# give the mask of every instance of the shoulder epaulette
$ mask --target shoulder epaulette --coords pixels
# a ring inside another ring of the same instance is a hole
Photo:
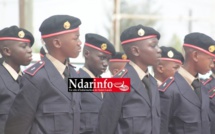
[[[165,92],[168,87],[173,83],[174,79],[174,77],[170,77],[162,83],[158,88],[159,91],[164,92]]]
[[[123,69],[118,72],[118,73],[113,76],[115,78],[121,78],[129,71],[127,69],[123,68]]]
[[[33,65],[32,66],[28,68],[24,71],[25,73],[30,75],[33,76],[45,65],[45,62],[43,61],[39,61]]]
[[[212,98],[215,96],[215,87],[214,87],[210,90],[209,91],[209,97]]]
[[[212,79],[212,77],[210,77],[210,78],[204,81],[202,81],[202,84],[205,85],[209,83]]]

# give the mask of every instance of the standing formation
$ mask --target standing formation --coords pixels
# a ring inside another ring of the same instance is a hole
[[[159,32],[153,28],[141,24],[129,27],[122,32],[120,38],[122,47],[125,52],[116,52],[113,44],[106,38],[96,33],[86,33],[84,47],[81,49],[82,42],[79,38],[81,34],[79,28],[82,22],[79,18],[67,15],[54,15],[44,20],[39,29],[45,46],[40,49],[41,60],[31,66],[22,72],[20,68],[21,65],[25,66],[29,65],[32,59],[32,52],[31,48],[34,43],[34,38],[32,34],[25,29],[14,26],[8,27],[0,30],[0,52],[2,56],[0,59],[0,134],[215,134],[215,73],[215,40],[205,34],[197,32],[189,33],[184,37],[183,50],[184,48],[184,56],[174,48],[163,46],[159,47],[159,40],[161,36]],[[113,78],[130,78],[130,92],[68,92],[69,78],[101,78],[101,76],[108,68]],[[82,50],[85,61],[83,66],[77,72],[71,64],[69,58],[77,58],[79,54]],[[199,74],[205,74],[212,70],[213,72],[209,79],[204,80],[200,80]],[[149,66],[152,66],[154,75],[150,75]]]

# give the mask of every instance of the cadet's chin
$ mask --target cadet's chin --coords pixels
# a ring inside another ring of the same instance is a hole
[[[26,62],[21,65],[25,66],[29,65],[31,62],[32,61],[28,61]]]
[[[206,71],[202,72],[204,71],[200,72],[201,75],[203,75],[207,74],[210,70]]]
[[[158,64],[156,63],[160,60],[158,59],[156,60],[149,65],[150,66],[154,66]]]
[[[77,58],[79,55],[79,51],[78,53],[70,56],[70,58]]]

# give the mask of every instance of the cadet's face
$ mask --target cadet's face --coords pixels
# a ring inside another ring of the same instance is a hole
[[[11,58],[16,65],[26,65],[30,64],[30,63],[32,60],[32,49],[31,51],[30,43],[20,42],[17,43],[10,46],[12,47],[10,47],[11,53]]]
[[[161,50],[158,46],[158,39],[156,38],[151,38],[146,40],[140,41],[142,42],[138,45],[139,47],[139,49],[141,53],[139,54],[141,54],[141,58],[144,63],[144,64],[148,65],[152,65],[156,64],[161,56]]]
[[[197,69],[198,73],[202,74],[206,74],[207,73],[214,67],[213,58],[213,57],[209,55],[202,52],[198,52],[198,56]]]
[[[79,36],[80,36],[79,31],[75,31],[77,32],[68,33],[63,35],[61,39],[62,44],[63,44],[62,48],[66,57],[76,58],[79,54],[81,51],[81,44],[82,42],[80,41]]]
[[[175,72],[180,68],[181,64],[176,62],[170,61],[162,61],[163,63],[163,78],[167,79],[169,77],[174,76]]]
[[[98,76],[105,72],[108,66],[109,58],[110,60],[111,56],[110,54],[107,54],[97,50],[93,50],[95,51],[90,51],[89,55],[87,61],[88,59],[88,66],[90,70],[94,75]]]

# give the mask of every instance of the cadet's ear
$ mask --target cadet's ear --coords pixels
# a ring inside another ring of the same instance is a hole
[[[132,46],[131,47],[131,51],[132,55],[136,56],[140,56],[138,55],[140,54],[139,47],[134,45]]]
[[[90,54],[89,50],[85,49],[83,54],[86,59]]]
[[[157,71],[160,73],[163,73],[164,72],[164,68],[162,64],[161,66],[160,63],[157,67]]]
[[[192,50],[191,56],[192,54],[192,59],[196,62],[198,62],[198,52],[194,50],[193,52]]]
[[[3,47],[2,50],[3,55],[7,56],[7,57],[11,56],[11,52],[12,53],[9,47]]]
[[[52,41],[53,46],[57,48],[60,48],[62,45],[61,41],[59,40],[61,39],[56,38],[55,37]]]

